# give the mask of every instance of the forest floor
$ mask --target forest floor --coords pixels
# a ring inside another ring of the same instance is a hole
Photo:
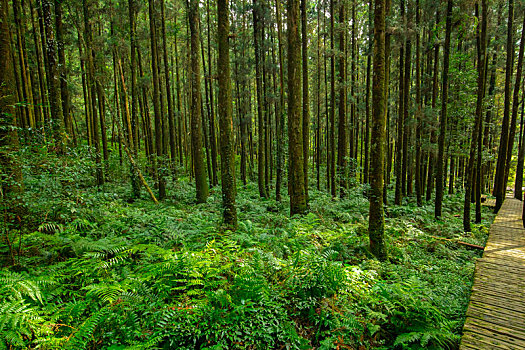
[[[286,196],[281,203],[259,199],[256,184],[238,185],[239,229],[235,232],[221,230],[221,187],[214,187],[206,204],[195,204],[193,187],[187,177],[168,184],[168,199],[157,206],[146,196],[130,203],[128,180],[115,159],[109,167],[110,181],[98,190],[93,184],[93,163],[82,152],[58,159],[41,151],[24,158],[24,215],[12,226],[3,225],[0,247],[0,336],[0,348],[83,349],[298,349],[376,349],[457,348],[471,290],[475,261],[483,251],[456,244],[456,240],[483,246],[494,215],[484,207],[482,224],[474,225],[471,233],[462,232],[462,194],[445,196],[442,221],[433,220],[433,202],[419,208],[409,199],[403,206],[387,206],[386,231],[389,261],[381,264],[368,252],[366,187],[359,185],[353,187],[346,200],[333,199],[325,192],[310,189],[310,214],[289,218]]]

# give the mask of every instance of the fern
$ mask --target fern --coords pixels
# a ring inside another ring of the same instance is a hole
[[[6,293],[10,293],[13,297],[19,300],[26,296],[30,298],[35,301],[40,301],[38,302],[43,303],[41,290],[38,284],[53,283],[49,281],[46,282],[42,281],[34,281],[27,279],[27,276],[11,272],[4,272],[4,275],[0,275],[0,296]]]
[[[105,316],[109,313],[109,309],[105,307],[104,307],[93,314],[87,319],[84,322],[71,336],[67,344],[67,349],[85,349],[87,345],[93,336],[93,334],[95,331],[96,327],[100,325]]]

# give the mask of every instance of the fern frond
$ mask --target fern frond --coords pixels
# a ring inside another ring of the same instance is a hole
[[[109,311],[108,308],[104,307],[93,314],[87,319],[84,322],[72,335],[69,340],[67,344],[67,349],[85,349],[97,326],[99,326],[104,317],[108,314]]]

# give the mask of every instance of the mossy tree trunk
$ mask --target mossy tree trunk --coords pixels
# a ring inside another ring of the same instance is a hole
[[[191,96],[191,138],[193,167],[196,184],[196,198],[198,203],[205,203],[209,193],[208,184],[206,181],[206,172],[204,167],[202,125],[201,105],[202,95],[201,97],[200,66],[199,56],[200,50],[200,21],[198,9],[199,9],[199,0],[190,0],[188,4],[188,12],[190,28],[190,42],[191,48],[190,52],[191,58],[190,68]]]
[[[386,260],[387,254],[384,239],[384,219],[383,196],[385,148],[386,120],[386,95],[385,91],[387,87],[385,84],[385,45],[386,27],[385,23],[386,11],[386,7],[385,0],[375,0],[374,7],[374,55],[373,59],[372,110],[372,123],[370,153],[370,172],[369,177],[370,181],[369,230],[370,248],[373,254],[380,260]]]
[[[307,209],[303,165],[303,128],[301,108],[301,43],[299,33],[299,0],[288,0],[287,6],[288,18],[287,26],[288,32],[288,127],[289,144],[288,146],[289,152],[289,180],[290,212],[291,215],[305,213]]]
[[[217,60],[219,90],[218,99],[218,104],[220,135],[221,177],[222,192],[223,212],[224,223],[231,229],[235,229],[237,225],[237,216],[235,204],[236,191],[235,184],[234,140],[233,135],[232,96],[230,76],[229,37],[230,30],[229,17],[229,0],[218,0],[217,5],[218,33],[218,62]]]

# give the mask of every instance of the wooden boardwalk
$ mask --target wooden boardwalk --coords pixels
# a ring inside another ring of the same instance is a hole
[[[464,326],[460,349],[470,350],[491,349],[525,349],[525,230],[521,219],[522,207],[522,202],[515,199],[507,198],[490,228],[489,237],[482,258],[477,260],[473,287],[467,312],[467,318]]]

